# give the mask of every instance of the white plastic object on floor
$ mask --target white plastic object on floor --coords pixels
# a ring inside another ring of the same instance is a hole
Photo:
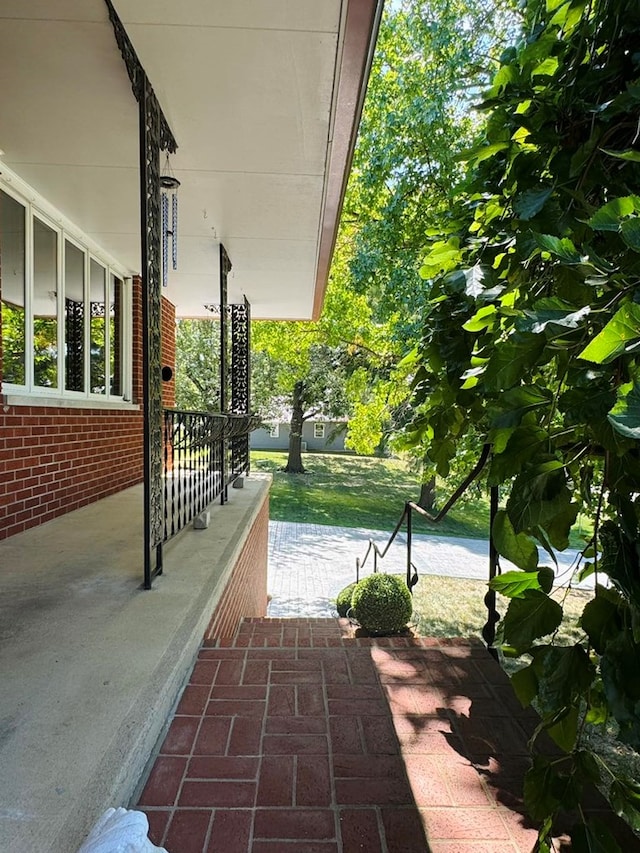
[[[79,849],[77,853],[169,853],[165,849],[155,846],[148,838],[149,826],[147,816],[142,812],[120,808],[110,808],[100,817]]]

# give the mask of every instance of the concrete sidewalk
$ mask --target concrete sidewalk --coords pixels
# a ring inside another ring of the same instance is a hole
[[[324,525],[272,521],[269,526],[269,563],[268,590],[272,598],[267,615],[274,617],[326,617],[334,615],[333,600],[342,588],[356,579],[356,558],[364,558],[370,538],[382,549],[388,540],[390,533],[359,528],[347,528]],[[488,541],[432,535],[414,534],[412,560],[419,573],[482,580],[488,579]],[[406,535],[400,532],[380,567],[387,573],[404,573],[406,569]],[[557,578],[566,582],[577,552],[567,551],[557,557],[559,564]],[[361,575],[370,574],[374,568],[372,553]],[[540,565],[551,564],[550,558],[542,552]],[[503,571],[515,567],[502,560]],[[591,577],[580,587],[594,584]]]

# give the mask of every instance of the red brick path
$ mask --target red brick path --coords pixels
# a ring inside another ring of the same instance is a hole
[[[443,640],[394,638],[372,640],[344,638],[336,620],[244,620],[234,638],[204,645],[138,804],[149,815],[151,840],[174,853],[429,853],[531,853],[537,834],[520,814],[519,792],[527,762],[526,732],[531,730],[531,720],[514,699],[506,676],[481,645]]]

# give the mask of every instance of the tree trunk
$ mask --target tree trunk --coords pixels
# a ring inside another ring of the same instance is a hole
[[[293,391],[288,454],[288,459],[285,468],[283,469],[285,473],[305,473],[305,469],[302,462],[301,453],[302,428],[304,421],[303,394],[304,388],[304,383],[300,381],[295,384]]]
[[[431,479],[421,484],[420,496],[417,503],[422,508],[428,511],[435,509],[436,497],[436,480],[434,476]]]

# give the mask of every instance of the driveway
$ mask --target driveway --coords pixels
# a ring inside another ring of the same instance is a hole
[[[356,579],[356,558],[364,558],[369,540],[373,539],[381,549],[386,544],[389,534],[384,531],[276,521],[271,520],[269,527],[269,561],[268,590],[272,598],[268,613],[274,617],[325,617],[334,615],[332,603],[340,589]],[[419,573],[482,580],[488,579],[488,540],[483,540],[414,534],[412,559]],[[406,569],[406,536],[401,532],[391,547],[380,568],[387,573],[404,573]],[[558,556],[559,567],[556,576],[565,581],[578,552],[567,551]],[[371,554],[360,576],[368,575],[373,569]],[[550,563],[548,556],[541,553],[541,564]],[[593,577],[579,586],[593,587]],[[502,560],[503,569],[516,568]]]

